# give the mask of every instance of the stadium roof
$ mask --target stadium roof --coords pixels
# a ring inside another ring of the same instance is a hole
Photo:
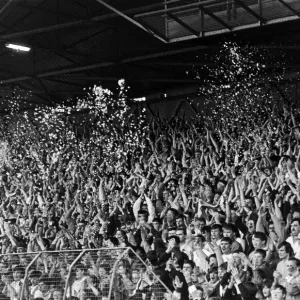
[[[32,95],[24,102],[51,105],[60,102],[68,97],[73,97],[85,93],[84,88],[101,81],[103,85],[110,88],[116,85],[118,79],[125,78],[131,87],[133,97],[139,97],[162,92],[167,89],[196,83],[194,78],[188,76],[188,71],[194,66],[212,65],[211,56],[220,46],[224,40],[230,38],[268,48],[279,58],[284,54],[288,57],[288,63],[285,67],[291,70],[289,77],[298,80],[300,37],[300,0],[174,0],[62,0],[0,0],[0,97],[5,99],[12,96],[18,87],[23,91],[31,91]],[[27,45],[32,48],[30,52],[16,52],[4,46],[8,43]]]

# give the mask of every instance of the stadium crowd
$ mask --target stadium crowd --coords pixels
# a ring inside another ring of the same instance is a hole
[[[1,174],[0,245],[2,254],[0,264],[1,281],[0,286],[0,299],[19,300],[24,280],[25,270],[32,258],[31,252],[46,252],[30,267],[29,280],[25,285],[24,298],[29,299],[62,300],[65,284],[69,285],[66,294],[67,299],[107,299],[112,275],[108,257],[87,254],[80,258],[70,279],[66,284],[69,267],[76,256],[74,250],[123,247],[130,247],[138,254],[148,267],[132,256],[125,256],[118,266],[118,274],[114,279],[113,300],[204,299],[240,299],[295,300],[300,299],[300,151],[299,110],[286,108],[283,112],[270,114],[262,126],[243,131],[231,125],[226,126],[193,120],[174,120],[169,121],[153,118],[149,125],[149,134],[132,153],[121,155],[115,164],[97,163],[95,157],[80,149],[80,160],[66,154],[70,150],[45,156],[50,175],[47,179],[38,177],[39,163],[32,149],[32,159],[24,157],[23,166],[13,177],[5,168]],[[163,293],[151,273],[156,274],[172,293]],[[61,251],[59,256],[50,252]],[[62,250],[71,250],[67,255]]]

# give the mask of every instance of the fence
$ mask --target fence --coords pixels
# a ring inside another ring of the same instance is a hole
[[[74,251],[69,251],[30,253],[17,253],[0,255],[0,300],[29,300],[34,299],[43,300],[63,300],[67,299],[76,300],[130,300],[151,299],[160,300],[165,299],[164,294],[170,292],[151,268],[147,266],[137,253],[130,248],[103,248],[99,249],[90,249]]]

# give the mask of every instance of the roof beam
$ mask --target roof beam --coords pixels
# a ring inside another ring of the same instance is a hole
[[[224,26],[226,28],[230,30],[231,30],[231,27],[224,21],[219,17],[217,16],[209,10],[207,8],[206,9],[202,3],[200,6],[199,4],[199,9],[216,21],[220,24]]]
[[[290,15],[292,16],[277,18],[279,19],[273,19],[267,20],[265,24],[260,24],[260,22],[256,22],[252,24],[250,24],[235,26],[229,29],[225,28],[219,29],[212,31],[208,31],[203,33],[203,36],[207,37],[221,34],[230,33],[239,31],[252,28],[256,28],[262,26],[270,25],[275,24],[287,22],[297,20],[299,20],[299,16],[295,15]],[[194,39],[194,35],[190,35],[190,36],[179,37],[170,39],[170,43],[180,42],[192,39]]]
[[[51,71],[43,73],[37,74],[34,77],[30,76],[22,76],[9,79],[0,81],[0,85],[3,84],[22,81],[28,80],[35,79],[35,77],[41,78],[53,76],[66,74],[71,73],[84,71],[103,67],[107,67],[112,66],[117,64],[116,62],[103,62],[101,63],[93,64],[80,67],[69,68]],[[168,56],[172,55],[176,55],[182,53],[192,52],[194,51],[212,48],[204,44],[199,46],[189,47],[161,52],[148,54],[129,58],[124,59],[120,62],[118,64],[123,64],[135,62],[149,59]]]
[[[6,39],[22,37],[26,36],[59,30],[65,28],[72,28],[78,26],[85,26],[90,25],[94,23],[118,17],[119,15],[114,12],[102,15],[93,17],[89,19],[85,19],[74,21],[66,22],[54,25],[38,28],[28,30],[14,33],[10,33],[2,35],[0,35],[0,40],[4,40]],[[165,4],[161,3],[156,3],[150,5],[128,9],[123,12],[128,15],[146,11],[157,8],[161,7]],[[169,4],[176,3],[183,0],[171,0]],[[17,1],[11,0],[15,3]]]
[[[96,1],[104,6],[108,9],[112,11],[117,14],[131,23],[135,25],[141,29],[151,34],[152,35],[165,43],[169,42],[168,41],[167,39],[155,30],[154,30],[148,26],[146,27],[139,22],[130,17],[124,13],[105,2],[106,1],[100,0],[96,0]]]
[[[199,2],[195,2],[195,3],[186,4],[182,5],[167,7],[154,11],[150,11],[143,13],[137,14],[133,17],[138,18],[147,17],[159,15],[162,15],[168,12],[174,12],[178,11],[181,12],[186,9],[198,8],[199,4]],[[201,1],[201,5],[208,5],[219,4],[220,2],[220,0],[203,0],[205,1]],[[173,1],[169,1],[168,0],[167,5],[174,4]],[[164,4],[165,7],[165,3],[161,3]]]
[[[300,12],[297,11],[288,4],[283,0],[278,0],[279,2],[292,12],[296,15],[300,17]]]
[[[263,24],[265,24],[266,20],[263,17],[258,14],[247,5],[240,0],[234,0],[234,1],[247,11],[249,13],[252,15]]]
[[[29,12],[28,12],[20,18],[19,18],[16,20],[14,19],[15,22],[12,24],[6,32],[12,31],[20,22],[26,20],[32,13],[33,9],[38,7],[42,5],[47,1],[45,0],[44,0],[36,6],[35,7],[31,6],[32,7],[27,9],[29,9]]]
[[[2,18],[4,13],[6,13],[8,8],[10,8],[8,7],[12,5],[10,4],[16,4],[14,0],[10,0],[1,8],[0,13],[0,17]]]
[[[167,15],[178,23],[183,27],[189,31],[189,32],[193,34],[198,38],[200,33],[195,30],[183,21],[176,16],[171,13],[167,13]]]

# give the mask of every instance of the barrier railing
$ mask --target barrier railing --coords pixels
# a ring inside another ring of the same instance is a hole
[[[169,293],[168,288],[164,285],[156,274],[144,262],[135,251],[130,248],[101,248],[99,249],[91,249],[68,251],[54,251],[35,253],[17,253],[0,255],[0,300],[30,300],[34,299],[41,300],[63,300],[67,299],[74,300],[94,300],[98,299],[103,300],[125,300],[154,299],[158,300],[164,298],[165,293]]]

